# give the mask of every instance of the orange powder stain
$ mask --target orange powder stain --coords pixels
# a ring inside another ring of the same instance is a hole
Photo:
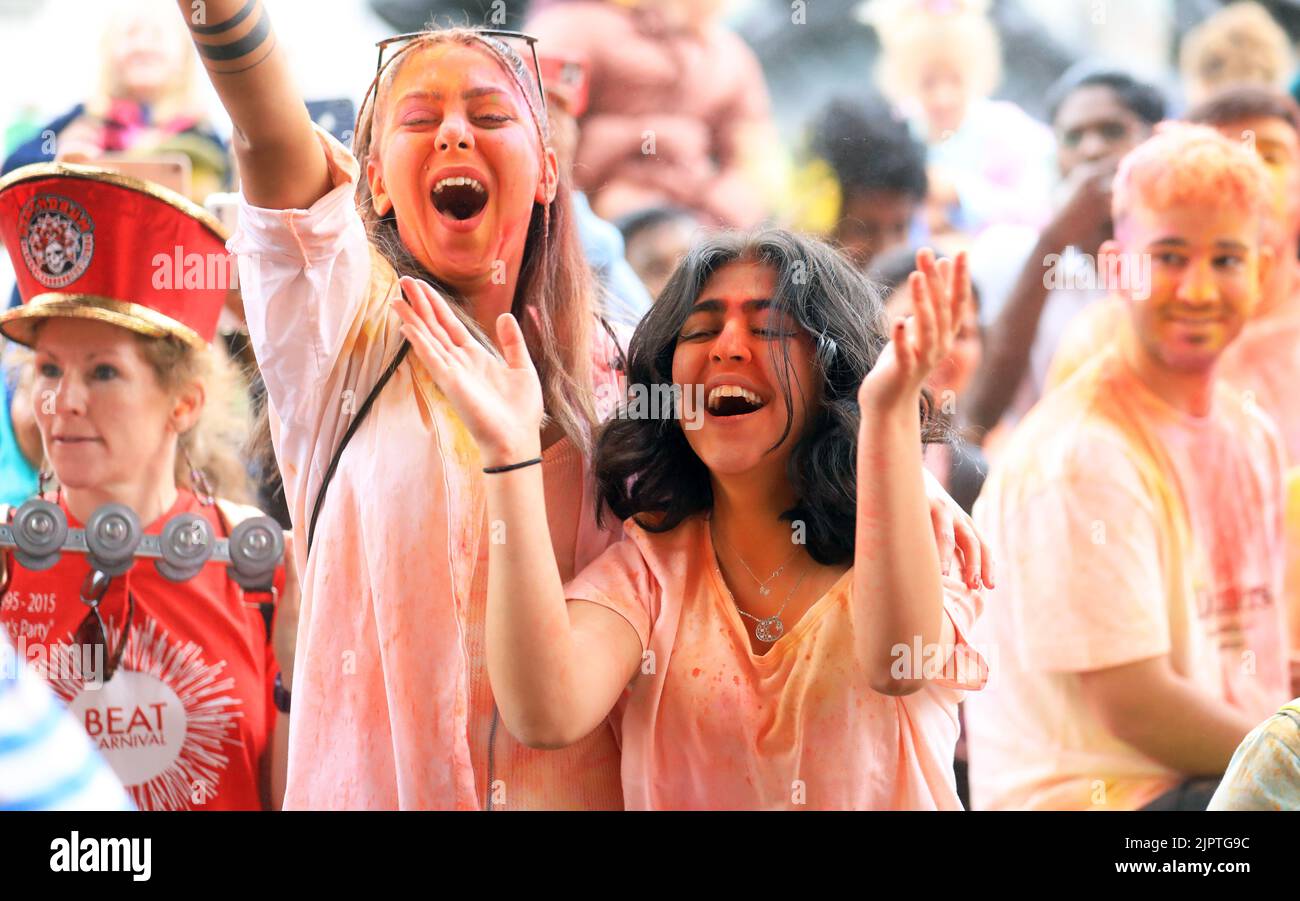
[[[432,398],[436,388],[427,374],[422,368],[418,367],[413,370],[412,386],[417,410],[423,427],[427,430],[432,430]]]

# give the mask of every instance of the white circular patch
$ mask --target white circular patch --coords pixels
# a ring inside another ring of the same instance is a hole
[[[159,776],[176,761],[186,737],[186,713],[180,698],[170,687],[152,675],[120,668],[109,682],[97,688],[83,689],[69,704],[69,708],[121,780],[127,786],[139,785]]]

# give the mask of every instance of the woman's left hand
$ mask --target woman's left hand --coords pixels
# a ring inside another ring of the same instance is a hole
[[[872,411],[881,412],[914,407],[919,392],[927,376],[950,353],[971,289],[965,252],[958,253],[955,263],[947,259],[936,261],[933,251],[924,247],[916,253],[918,270],[910,276],[908,282],[912,303],[912,314],[894,323],[890,341],[860,387],[858,399],[864,418]]]

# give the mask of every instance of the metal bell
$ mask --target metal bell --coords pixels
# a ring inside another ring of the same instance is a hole
[[[210,523],[202,516],[196,513],[182,513],[169,520],[162,531],[159,542],[161,557],[155,560],[155,567],[159,573],[172,582],[183,582],[197,575],[212,555],[215,547],[214,534]]]
[[[86,523],[85,532],[88,559],[92,567],[113,576],[121,575],[130,569],[134,562],[134,554],[143,536],[143,531],[138,516],[130,507],[119,503],[108,503],[95,510]]]
[[[275,568],[281,561],[284,551],[284,539],[279,524],[269,516],[259,516],[244,520],[232,530],[229,540],[229,551],[231,564],[228,570],[230,577],[238,584],[247,590],[265,589],[273,582]]]
[[[31,571],[42,571],[55,565],[59,559],[61,550],[68,533],[67,519],[63,511],[57,504],[34,497],[22,504],[16,512],[11,526],[15,548],[16,563]]]

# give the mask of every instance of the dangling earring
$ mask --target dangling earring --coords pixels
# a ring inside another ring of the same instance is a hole
[[[189,455],[187,450],[182,450],[183,455],[190,472],[190,479],[192,487],[199,502],[204,506],[214,506],[215,500],[210,484],[202,470],[195,466]]]
[[[38,473],[38,487],[37,496],[43,499],[46,492],[45,484],[54,478],[53,472],[42,468]]]

